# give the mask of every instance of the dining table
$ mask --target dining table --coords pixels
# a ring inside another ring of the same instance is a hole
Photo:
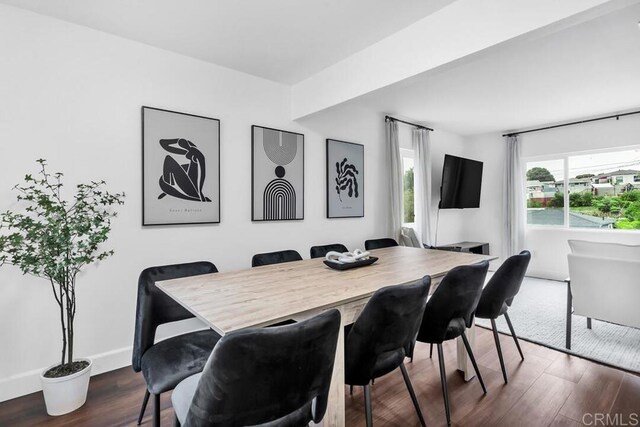
[[[429,275],[432,281],[431,292],[435,290],[448,271],[458,266],[467,265],[498,258],[493,256],[448,251],[396,246],[369,251],[379,259],[371,265],[345,270],[336,270],[328,267],[321,258],[275,264],[247,269],[188,277],[156,282],[156,286],[221,335],[248,328],[262,327],[288,320],[304,320],[329,309],[337,309],[341,314],[341,325],[338,340],[326,414],[321,424],[331,426],[345,426],[344,341],[344,326],[353,323],[372,295],[383,287],[410,283]],[[466,381],[473,377],[472,369],[463,346],[458,342],[457,355],[458,369],[463,370]],[[471,346],[475,341],[474,327],[467,333]]]

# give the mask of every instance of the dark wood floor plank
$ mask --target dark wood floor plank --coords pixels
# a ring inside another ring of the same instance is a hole
[[[519,400],[529,387],[520,382],[512,382],[508,384],[504,384],[502,374],[496,371],[480,367],[488,392],[486,395],[475,394],[472,399],[460,402],[455,402],[456,409],[453,420],[455,424],[462,426],[493,426]]]
[[[545,372],[578,384],[591,362],[567,354],[564,354],[555,360],[545,371]]]
[[[561,415],[557,415],[554,419],[552,423],[551,422],[550,427],[582,427],[585,426],[581,423],[574,420],[570,418],[565,417]]]
[[[519,340],[522,350],[525,355],[525,359],[528,355],[535,355],[539,357],[547,359],[553,362],[557,359],[562,356],[563,353],[552,349],[523,340]]]
[[[640,421],[640,376],[632,375],[632,374],[625,374],[616,398],[610,410],[610,414],[620,414],[622,422],[626,422],[629,425],[639,425]]]
[[[572,393],[560,411],[561,415],[581,423],[586,410],[592,413],[608,413],[613,405],[625,375],[624,372],[607,367],[593,364],[587,364],[586,370]]]
[[[516,349],[507,349],[503,346],[503,354],[509,383],[519,383],[524,386],[529,387],[538,379],[553,362],[547,358],[540,357],[534,354],[529,354],[525,353],[525,360],[522,361]],[[499,358],[494,346],[493,352],[490,352],[478,359],[478,364],[496,372],[501,372]],[[494,337],[491,337],[492,342]]]
[[[536,381],[522,396],[506,414],[500,419],[496,425],[503,426],[537,427],[542,426],[548,426],[555,418],[559,410],[564,404],[576,385],[564,379],[545,373],[543,373]]]

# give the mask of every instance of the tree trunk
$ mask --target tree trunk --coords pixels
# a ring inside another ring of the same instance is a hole
[[[67,363],[70,363],[69,364],[73,362],[73,324],[71,316],[69,311],[69,307],[67,307],[67,332],[68,354]]]
[[[59,287],[60,289],[60,300],[59,304],[60,308],[60,317],[62,333],[63,344],[62,346],[61,365],[64,365],[67,347],[67,331],[65,325],[65,312],[63,291],[63,287],[60,283]]]
[[[71,364],[73,361],[73,317],[72,312],[73,308],[72,297],[73,290],[68,282],[67,285],[66,299],[67,331],[67,344],[68,348],[67,357],[67,363]]]

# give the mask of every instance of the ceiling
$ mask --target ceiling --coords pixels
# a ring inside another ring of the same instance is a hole
[[[640,0],[612,0],[612,12],[540,29],[417,76],[369,93],[344,104],[404,118],[463,135],[509,131],[640,108]],[[456,0],[405,0],[393,3],[387,0],[102,0],[0,0],[0,2],[96,29],[289,85],[299,82],[449,5]]]
[[[455,0],[405,0],[398,2],[383,0],[182,0],[0,0],[3,3],[78,24],[272,80],[288,84],[296,83],[421,19],[449,4]]]
[[[490,49],[475,56],[370,93],[348,103],[373,108],[377,111],[413,120],[464,135],[515,130],[640,108],[640,4],[634,4],[578,25],[555,31],[543,31],[543,35],[529,36]]]

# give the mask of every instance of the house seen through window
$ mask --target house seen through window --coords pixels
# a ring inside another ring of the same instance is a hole
[[[566,226],[574,228],[625,229],[640,229],[640,148],[625,150],[560,156],[554,159],[538,161],[530,161],[526,163],[526,185],[527,223],[535,225]]]

